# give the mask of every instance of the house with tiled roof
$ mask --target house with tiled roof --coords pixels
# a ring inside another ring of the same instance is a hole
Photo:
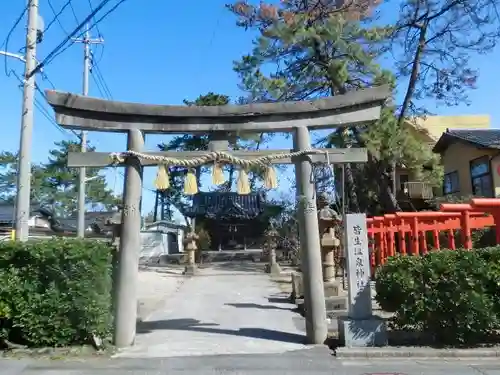
[[[436,152],[440,153],[443,136],[451,129],[461,132],[473,131],[486,132],[485,134],[490,131],[490,115],[461,115],[459,116],[429,116],[418,118],[412,118],[405,121],[404,125],[408,131],[412,133],[416,138],[429,145]],[[406,196],[416,206],[422,203],[421,207],[425,206],[425,200],[431,199],[436,195],[441,195],[441,192],[434,189],[426,182],[418,181],[404,165],[399,165],[396,171],[396,185],[398,189],[398,197]],[[446,167],[455,168],[448,165],[454,157],[448,157],[448,150],[443,155],[443,162]],[[462,152],[467,153],[465,143],[453,148],[463,148]],[[462,153],[458,150],[458,154]],[[440,143],[439,147],[436,146]]]
[[[448,195],[463,196],[500,197],[500,129],[447,129],[441,136],[433,148],[434,152],[440,153],[445,174],[443,188],[443,194]]]

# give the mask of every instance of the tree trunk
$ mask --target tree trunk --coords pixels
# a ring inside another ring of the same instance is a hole
[[[229,168],[228,178],[227,185],[227,191],[231,192],[234,182],[235,169],[234,165],[231,164]]]
[[[195,173],[197,184],[198,190],[200,190],[201,186],[201,166],[197,167],[196,166]]]
[[[396,198],[395,194],[392,190],[391,178],[391,174],[387,172],[388,167],[379,162],[378,174],[380,179],[380,191],[379,189],[380,198],[384,212],[387,213],[391,213],[398,212],[402,211]]]
[[[358,213],[360,210],[359,202],[356,189],[356,184],[355,184],[353,172],[350,163],[346,163],[344,168],[345,178],[345,185],[346,185],[349,204],[348,208],[350,212]]]
[[[418,78],[420,67],[421,58],[425,48],[426,40],[427,25],[426,23],[420,27],[419,40],[417,48],[414,56],[412,69],[406,93],[402,104],[400,113],[398,119],[398,125],[401,126],[407,113],[409,107],[414,93]]]

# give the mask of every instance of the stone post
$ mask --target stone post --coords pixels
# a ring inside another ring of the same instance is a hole
[[[267,272],[273,275],[281,275],[281,268],[279,264],[276,259],[276,253],[278,233],[275,229],[272,228],[265,233],[266,241],[266,245],[268,253],[269,258],[268,259],[268,267]]]
[[[197,241],[200,237],[192,230],[186,234],[184,241],[184,249],[187,253],[188,258],[186,267],[183,274],[192,276],[196,274],[197,272],[196,259]]]

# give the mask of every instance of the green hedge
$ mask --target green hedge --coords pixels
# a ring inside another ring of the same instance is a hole
[[[428,334],[438,344],[473,344],[483,342],[493,335],[497,334],[500,327],[500,247],[468,251],[464,250],[445,250],[432,252],[425,256],[395,256],[376,272],[376,299],[383,310],[396,313],[391,323],[395,329],[419,331]]]
[[[88,343],[91,335],[95,334],[101,337],[107,337],[110,331],[112,319],[111,308],[111,248],[107,243],[100,241],[53,238],[55,239],[29,242],[0,242],[0,320],[1,336],[9,341],[34,347],[47,346],[64,346]]]

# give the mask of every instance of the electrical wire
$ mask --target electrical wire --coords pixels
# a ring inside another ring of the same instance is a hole
[[[53,118],[53,117],[48,110],[44,107],[42,103],[39,99],[35,97],[35,103],[38,103],[41,108],[39,108],[40,111],[44,113],[44,117],[46,117],[51,123],[53,125],[60,131],[64,134],[67,135],[72,135],[78,138],[81,136],[72,129],[68,130],[61,127]],[[35,88],[38,93],[45,99],[46,99],[45,93],[41,90],[39,86],[35,84]]]
[[[5,50],[8,50],[9,41],[12,34],[24,17],[29,7],[29,1],[28,3],[14,23],[14,24],[9,31],[4,41],[0,47],[1,48],[5,48]],[[4,66],[5,74],[8,78],[10,75],[10,73],[8,69],[8,62],[7,55],[4,55]]]
[[[106,97],[106,96],[101,87],[100,84],[96,78],[94,74],[91,74],[91,77],[96,86],[98,90],[101,95],[101,97]]]
[[[95,27],[98,35],[98,38],[102,38],[102,32],[101,34],[98,24],[97,26],[97,23]],[[92,13],[94,11],[93,7],[92,0],[88,0],[89,6]],[[94,24],[95,22],[95,16],[94,18]]]
[[[51,0],[47,0],[50,8],[54,16],[54,18],[52,19],[44,30],[45,34],[50,28],[53,24],[57,22],[65,34],[68,34],[60,19],[60,16],[69,5],[71,4],[72,0],[67,0],[65,4],[61,7],[61,9],[57,12],[52,4]]]
[[[53,117],[50,113],[44,106],[42,101],[40,101],[35,95],[34,100],[34,105],[43,116],[60,132],[66,136],[71,135],[68,131],[63,128],[55,121]],[[18,80],[20,84],[18,87],[21,92],[23,91],[22,86],[24,82],[22,78],[13,70],[11,70],[11,74]],[[38,93],[40,93],[45,99],[45,95],[41,89],[36,84],[35,88]],[[73,130],[72,132],[73,134],[78,136]]]
[[[79,24],[80,23],[78,17],[74,8],[72,2],[70,2],[70,8],[74,18],[77,24]]]
[[[52,61],[58,56],[67,50],[74,42],[73,40],[69,45],[66,46],[67,43],[71,41],[72,37],[76,39],[84,35],[87,30],[81,31],[82,28],[103,8],[111,1],[109,0],[102,0],[100,4],[69,34],[66,38],[47,55],[43,61],[39,63],[35,69],[26,76],[29,78],[35,74],[41,69]],[[88,30],[95,28],[97,24],[101,22],[108,16],[117,9],[120,5],[127,0],[121,0],[116,4],[101,17],[97,20],[90,26]]]
[[[95,62],[95,64],[97,64],[102,60],[104,53],[105,46],[104,43],[99,43],[96,48],[100,48],[100,55],[98,59],[94,60]],[[95,24],[95,25],[95,27],[97,34],[97,38],[102,40],[104,39],[103,34],[102,34],[98,25],[99,24]],[[92,0],[88,0],[89,6],[91,11],[95,10],[93,8]],[[93,20],[95,22],[95,16]],[[92,50],[91,53],[94,53]]]
[[[98,84],[102,87],[102,91],[103,91],[105,95],[103,96],[112,101],[113,97],[113,96],[109,88],[99,67],[99,65],[95,64],[97,65],[94,65],[92,70],[91,72],[94,77],[101,83]]]

